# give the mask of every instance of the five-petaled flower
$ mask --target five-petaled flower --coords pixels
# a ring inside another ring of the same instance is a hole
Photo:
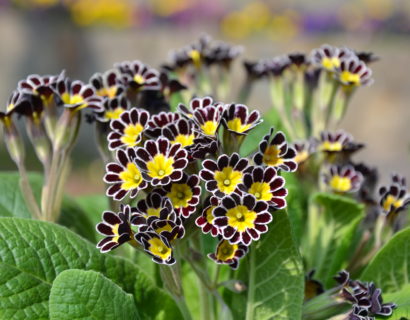
[[[29,75],[26,79],[19,81],[18,86],[19,91],[37,96],[40,98],[44,106],[50,106],[53,101],[56,92],[55,90],[55,86],[59,76],[49,75],[44,76],[36,75]]]
[[[239,135],[245,135],[252,129],[263,121],[258,110],[254,110],[250,113],[247,106],[242,104],[231,104],[226,107],[222,120],[222,122],[226,129],[230,132]]]
[[[106,167],[106,173],[103,180],[108,184],[111,184],[107,190],[107,196],[111,197],[115,200],[120,201],[129,193],[131,198],[135,197],[139,191],[147,187],[147,183],[144,180],[140,170],[137,166],[135,161],[136,157],[135,149],[129,148],[125,150],[117,150],[116,157],[117,162],[108,163]]]
[[[239,184],[242,183],[244,172],[248,166],[248,159],[242,158],[236,153],[233,153],[230,157],[224,154],[219,157],[216,161],[208,159],[202,162],[203,169],[200,172],[201,179],[206,182],[206,187],[207,191],[211,192],[218,197],[222,197],[231,194],[237,190]]]
[[[215,217],[213,215],[213,211],[220,203],[220,199],[214,196],[210,196],[205,200],[204,204],[204,208],[201,215],[195,220],[196,225],[201,228],[203,233],[205,234],[209,233],[214,237],[215,237],[219,234],[219,230],[221,230],[216,226],[214,225],[214,221]]]
[[[407,190],[407,186],[406,179],[398,174],[393,174],[391,180],[391,184],[388,186],[382,186],[379,190],[380,200],[379,202],[382,213],[383,212],[391,218],[406,209],[410,204],[410,195]]]
[[[248,194],[243,196],[234,193],[231,195],[223,198],[220,205],[212,211],[215,217],[214,224],[223,230],[221,230],[221,235],[232,244],[242,243],[246,245],[250,244],[252,240],[258,240],[261,233],[265,233],[268,229],[267,224],[272,221],[272,216],[269,212],[267,202],[263,201],[257,201],[253,195]]]
[[[327,71],[332,72],[336,71],[336,69],[340,67],[342,61],[352,56],[354,56],[354,52],[347,48],[340,48],[332,46],[325,44],[319,48],[312,51],[311,55],[311,59],[314,64],[319,67]]]
[[[176,262],[173,256],[173,249],[170,243],[167,238],[163,236],[158,234],[153,230],[149,228],[149,231],[141,232],[135,234],[135,240],[143,246],[145,252],[152,256],[152,260],[157,263],[160,264],[172,265]]]
[[[363,181],[363,177],[361,173],[355,170],[353,166],[349,165],[333,165],[329,168],[328,172],[323,175],[324,182],[332,191],[338,193],[342,193],[355,192],[359,190]]]
[[[152,139],[155,139],[161,136],[162,132],[162,129],[170,124],[171,124],[180,119],[180,115],[178,113],[168,112],[160,112],[159,114],[153,115],[152,115],[147,124],[147,127],[145,133],[146,136]]]
[[[241,243],[235,244],[230,243],[229,240],[221,239],[217,246],[215,253],[208,254],[208,257],[214,261],[218,264],[225,264],[229,265],[233,269],[237,269],[239,265],[239,259],[243,258],[247,254],[248,250],[247,246]]]
[[[362,61],[355,56],[342,60],[339,67],[336,70],[335,78],[345,87],[355,87],[365,85],[369,85],[373,82],[371,69]]]
[[[128,148],[137,146],[141,142],[143,133],[148,121],[149,117],[149,113],[143,109],[132,108],[121,113],[118,119],[111,121],[110,125],[112,130],[108,136],[109,147],[111,151],[112,150],[125,147]]]
[[[132,224],[137,225],[150,225],[152,221],[157,219],[164,220],[175,220],[176,215],[170,199],[161,195],[159,192],[154,191],[149,193],[144,199],[139,200],[136,206],[137,212],[134,216],[132,220]]]
[[[317,147],[318,151],[322,151],[326,153],[330,156],[335,153],[342,153],[348,156],[364,147],[364,144],[354,142],[353,137],[348,133],[343,130],[338,130],[333,132],[329,131],[322,131],[320,134],[320,139],[317,143]]]
[[[198,134],[193,130],[192,122],[184,118],[181,118],[175,122],[168,125],[162,129],[162,135],[169,140],[171,144],[175,144],[179,143],[183,147],[188,150],[194,144],[194,140]]]
[[[281,209],[286,207],[286,197],[288,193],[285,187],[285,178],[278,176],[276,170],[272,167],[251,167],[243,177],[243,182],[237,187],[245,193],[251,194],[259,201],[266,201],[269,205],[271,207],[275,209]]]
[[[115,70],[107,70],[104,74],[100,73],[96,73],[91,77],[89,81],[90,85],[94,88],[96,95],[106,98],[111,99],[121,95],[125,92],[125,86],[122,80]]]
[[[130,88],[136,90],[159,90],[161,87],[159,76],[160,76],[158,71],[146,65],[140,61],[136,60],[131,62],[128,61],[117,64],[115,66],[121,73],[124,77],[123,81],[127,83]]]
[[[129,109],[130,105],[129,101],[123,96],[118,96],[120,97],[115,97],[111,99],[106,99],[103,104],[103,108],[102,110],[98,110],[94,112],[95,116],[96,119],[101,122],[105,122],[107,123],[111,121],[111,120],[115,120],[119,119],[122,113],[128,109]]]
[[[102,253],[108,252],[116,248],[124,243],[134,240],[134,233],[131,228],[131,220],[132,216],[135,212],[134,208],[132,208],[128,205],[121,205],[119,213],[115,213],[110,211],[106,211],[102,214],[102,218],[103,222],[100,222],[96,227],[97,231],[101,234],[105,236],[97,245],[97,249],[98,247]]]
[[[178,105],[177,110],[180,113],[184,116],[188,118],[192,117],[195,110],[205,108],[213,105],[213,100],[212,98],[207,96],[202,98],[197,97],[192,99],[189,103],[189,107],[188,107],[181,103]]]
[[[221,119],[225,109],[225,106],[221,103],[217,104],[211,105],[203,108],[199,108],[194,111],[192,119],[196,125],[199,129],[200,133],[204,135],[213,137],[217,135]]]
[[[141,169],[144,179],[149,182],[154,186],[161,185],[166,185],[174,181],[179,181],[183,175],[183,171],[188,163],[187,152],[179,143],[173,144],[166,138],[159,138],[157,141],[149,140],[145,142],[144,147],[140,147],[136,148],[136,153],[137,155],[136,162]]]
[[[271,128],[269,133],[265,135],[262,141],[259,145],[259,151],[255,155],[253,159],[257,165],[263,165],[277,168],[283,170],[292,172],[297,170],[297,164],[295,160],[296,152],[287,142],[284,133],[280,131],[273,135],[275,129]]]

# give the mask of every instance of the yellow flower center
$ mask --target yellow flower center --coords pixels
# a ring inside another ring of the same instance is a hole
[[[332,152],[341,151],[343,148],[343,146],[341,142],[332,142],[326,141],[321,144],[320,149],[323,151],[327,151]]]
[[[332,189],[337,192],[346,192],[350,190],[351,190],[352,186],[350,178],[338,176],[336,175],[337,176],[333,176],[330,181],[329,184]]]
[[[155,231],[159,234],[164,231],[172,232],[170,231],[172,231],[172,227],[171,225],[167,223],[167,225],[166,223],[163,227],[155,229]]]
[[[176,184],[172,184],[170,192],[167,193],[167,196],[171,201],[175,209],[176,208],[184,208],[188,206],[188,202],[192,199],[193,193],[190,187],[186,184],[180,184],[174,183]]]
[[[162,259],[162,260],[166,260],[170,257],[172,252],[171,248],[167,247],[163,241],[161,239],[157,238],[153,238],[149,240],[148,239],[149,246],[148,250],[154,255]]]
[[[271,145],[267,147],[263,155],[263,163],[269,166],[277,166],[283,163],[284,162],[282,158],[279,157],[280,150],[277,146],[273,145]]]
[[[191,50],[188,54],[188,55],[192,60],[195,67],[199,69],[201,66],[201,55],[199,51],[197,50]]]
[[[252,211],[250,211],[247,207],[243,205],[239,205],[227,211],[226,215],[228,219],[228,225],[234,228],[240,232],[242,232],[249,228],[254,228],[254,222],[257,216],[256,212]]]
[[[309,153],[306,151],[300,151],[302,152],[298,152],[295,157],[294,160],[299,164],[307,160],[309,156]]]
[[[119,237],[119,224],[117,224],[112,227],[112,231],[114,235],[114,238],[113,236],[112,241],[118,243]]]
[[[15,107],[16,106],[12,103],[11,103],[7,106],[6,111],[8,112],[14,109]]]
[[[147,165],[148,175],[153,178],[158,178],[160,179],[171,174],[173,171],[173,166],[174,162],[173,158],[168,158],[166,157],[162,154],[156,154],[153,159],[147,163]]]
[[[209,135],[215,135],[218,127],[218,123],[213,121],[207,121],[201,126],[201,130],[202,130],[204,134]]]
[[[334,69],[339,67],[340,66],[340,62],[339,58],[335,57],[330,58],[328,57],[324,57],[322,60],[322,66],[329,71],[333,71]]]
[[[99,96],[103,97],[107,97],[111,99],[115,97],[117,93],[117,87],[115,86],[111,86],[113,87],[105,88],[101,88],[101,89],[96,91],[96,94]]]
[[[350,84],[357,85],[357,86],[360,85],[360,75],[358,74],[352,73],[348,71],[343,71],[340,75],[340,80],[343,82]]]
[[[224,261],[234,258],[235,254],[235,253],[238,249],[238,245],[236,244],[230,244],[229,241],[225,240],[223,240],[218,246],[216,254],[216,258],[219,260]]]
[[[122,171],[119,175],[120,179],[124,182],[121,185],[121,189],[125,190],[129,190],[137,188],[141,183],[143,180],[142,176],[139,170],[135,164],[133,163],[128,163],[127,166],[126,170]]]
[[[270,186],[268,183],[262,182],[254,182],[251,186],[248,191],[248,193],[254,195],[257,200],[269,201],[272,199],[272,195],[270,191]]]
[[[129,147],[134,147],[137,145],[137,141],[140,135],[144,128],[141,124],[137,123],[138,124],[129,124],[124,130],[123,135],[121,138],[121,142],[128,146]]]
[[[119,107],[113,110],[110,110],[105,112],[105,118],[109,120],[112,120],[119,119],[120,116],[124,110],[123,108]]]
[[[235,132],[242,133],[249,129],[251,125],[249,124],[242,124],[242,122],[240,118],[235,118],[233,119],[228,121],[227,123],[228,129],[229,129]]]
[[[63,94],[62,93],[61,98],[64,104],[77,104],[82,103],[84,102],[84,98],[80,95],[79,94],[73,95],[68,94],[67,92]],[[87,106],[86,102],[79,107],[79,109],[81,109]]]
[[[217,182],[217,186],[220,191],[226,194],[231,194],[236,188],[238,184],[242,182],[242,174],[240,171],[236,171],[231,167],[229,166],[222,169],[224,170],[221,171],[216,171],[214,177]]]
[[[388,195],[386,199],[385,199],[383,204],[383,208],[385,211],[389,211],[392,206],[393,211],[394,210],[402,206],[403,202],[402,200],[398,199],[391,195]]]
[[[214,206],[209,207],[206,211],[205,216],[206,214],[206,219],[208,223],[213,224],[214,217],[212,213],[213,209],[217,207]]]
[[[141,75],[137,74],[136,74],[133,79],[138,85],[140,85],[144,84],[144,79]]]
[[[148,208],[147,211],[147,215],[150,216],[154,216],[159,217],[160,215],[161,208]]]
[[[194,142],[194,138],[195,138],[194,134],[188,135],[180,134],[175,137],[175,139],[170,143],[174,144],[178,143],[181,144],[182,147],[184,147],[192,145]]]

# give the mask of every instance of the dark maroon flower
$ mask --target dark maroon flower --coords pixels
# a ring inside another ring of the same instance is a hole
[[[232,244],[227,240],[221,239],[217,246],[215,253],[208,254],[208,257],[214,261],[218,264],[225,264],[229,265],[233,269],[237,269],[239,265],[239,260],[246,255],[248,251],[248,247],[245,245],[240,243],[238,244]]]
[[[180,103],[177,108],[177,111],[181,113],[184,116],[191,119],[195,110],[205,108],[205,107],[213,105],[213,100],[211,97],[207,97],[199,98],[197,97],[192,99],[189,103],[189,107],[187,107],[183,104]]]
[[[125,92],[125,86],[121,78],[117,73],[116,70],[108,70],[104,74],[100,73],[96,73],[90,78],[89,83],[95,90],[96,95],[100,96],[104,98],[112,99],[119,96]]]
[[[205,234],[209,233],[214,237],[216,237],[219,233],[220,229],[216,226],[214,224],[214,220],[215,218],[212,213],[215,208],[219,206],[220,202],[220,199],[216,197],[212,196],[206,199],[204,203],[204,208],[201,215],[195,220],[196,225],[201,228],[203,233]]]
[[[363,181],[363,177],[361,173],[355,170],[353,166],[349,165],[339,166],[341,165],[333,165],[329,168],[328,172],[323,175],[324,182],[333,192],[340,193],[355,192],[359,190]]]
[[[226,107],[222,121],[223,124],[228,131],[240,135],[245,135],[257,125],[264,121],[261,119],[259,111],[255,110],[254,109],[251,113],[246,105],[238,104],[232,104]]]
[[[170,124],[176,122],[179,118],[180,120],[180,116],[178,113],[170,112],[160,112],[159,114],[153,115],[151,117],[147,124],[147,127],[144,133],[147,136],[152,139],[155,139],[162,135],[162,129]]]
[[[161,264],[171,265],[176,262],[173,256],[173,249],[170,243],[167,238],[156,233],[152,228],[147,231],[143,232],[138,232],[135,236],[135,240],[143,246],[145,252],[152,256],[152,260],[156,263]]]
[[[127,83],[130,88],[137,90],[160,90],[161,86],[158,71],[142,63],[141,61],[136,60],[134,61],[127,61],[120,63],[116,64],[115,66],[121,73],[124,77],[124,81]]]
[[[208,136],[215,137],[218,133],[219,126],[225,109],[225,105],[221,104],[216,104],[214,105],[209,105],[205,107],[196,109],[193,114],[192,119],[196,125],[202,135]]]

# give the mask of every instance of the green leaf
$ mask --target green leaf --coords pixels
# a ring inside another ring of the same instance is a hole
[[[392,302],[396,304],[398,308],[394,309],[392,316],[388,317],[377,316],[376,319],[389,319],[394,320],[403,319],[410,319],[410,285],[408,284],[403,287],[400,291],[388,294],[384,294],[382,295],[384,303],[388,303]]]
[[[127,260],[112,256],[101,254],[94,246],[66,228],[50,223],[32,220],[15,218],[0,218],[0,319],[48,319],[48,299],[52,283],[59,273],[68,269],[74,269],[93,270],[101,273],[118,285],[126,292],[134,295],[135,302],[140,314],[143,319],[165,319],[165,315],[170,319],[180,319],[180,313],[175,303],[168,294],[154,286],[151,280],[138,267]]]
[[[31,218],[31,214],[29,210],[26,205],[25,201],[20,189],[20,177],[18,172],[0,172],[0,216],[7,217],[12,217],[12,216],[24,218]],[[38,174],[33,173],[29,175],[29,180],[34,192],[36,199],[40,199],[41,195],[42,181],[42,177]]]
[[[304,247],[304,251],[308,260],[308,269],[316,269],[316,277],[324,282],[326,287],[331,287],[334,283],[333,277],[338,271],[344,267],[351,253],[352,244],[359,222],[364,218],[364,210],[363,206],[352,199],[339,195],[324,193],[318,193],[313,196],[313,201],[320,206],[321,212],[314,212],[315,206],[309,213],[309,240]]]
[[[273,222],[270,224],[268,233],[263,236],[261,240],[253,244],[247,257],[243,261],[238,275],[233,278],[243,280],[247,287],[247,290],[240,294],[232,294],[232,312],[234,312],[234,319],[258,320],[273,319],[300,319],[304,293],[304,280],[303,269],[301,259],[294,242],[288,217],[286,211],[278,211],[273,214]]]
[[[97,320],[110,319],[139,319],[132,295],[127,294],[117,285],[99,273],[92,271],[77,270],[75,269],[64,271],[57,276],[53,283],[50,294],[49,306],[50,316],[50,320],[99,319]]]
[[[89,195],[85,196],[75,197],[75,202],[79,205],[89,218],[94,226],[101,221],[102,213],[105,211],[109,210],[109,202],[107,197],[103,194],[101,195]]]
[[[392,237],[388,243],[379,251],[367,267],[363,272],[360,279],[366,281],[372,281],[382,288],[383,292],[395,292],[400,290],[404,285],[409,284],[410,274],[410,228],[406,228]]]

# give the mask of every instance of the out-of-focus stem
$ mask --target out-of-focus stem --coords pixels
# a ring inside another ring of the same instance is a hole
[[[20,179],[20,185],[23,195],[24,198],[28,207],[34,218],[38,219],[42,219],[42,217],[40,209],[37,203],[32,189],[29,181],[27,172],[24,164],[22,163],[17,163],[18,171],[19,169]]]

